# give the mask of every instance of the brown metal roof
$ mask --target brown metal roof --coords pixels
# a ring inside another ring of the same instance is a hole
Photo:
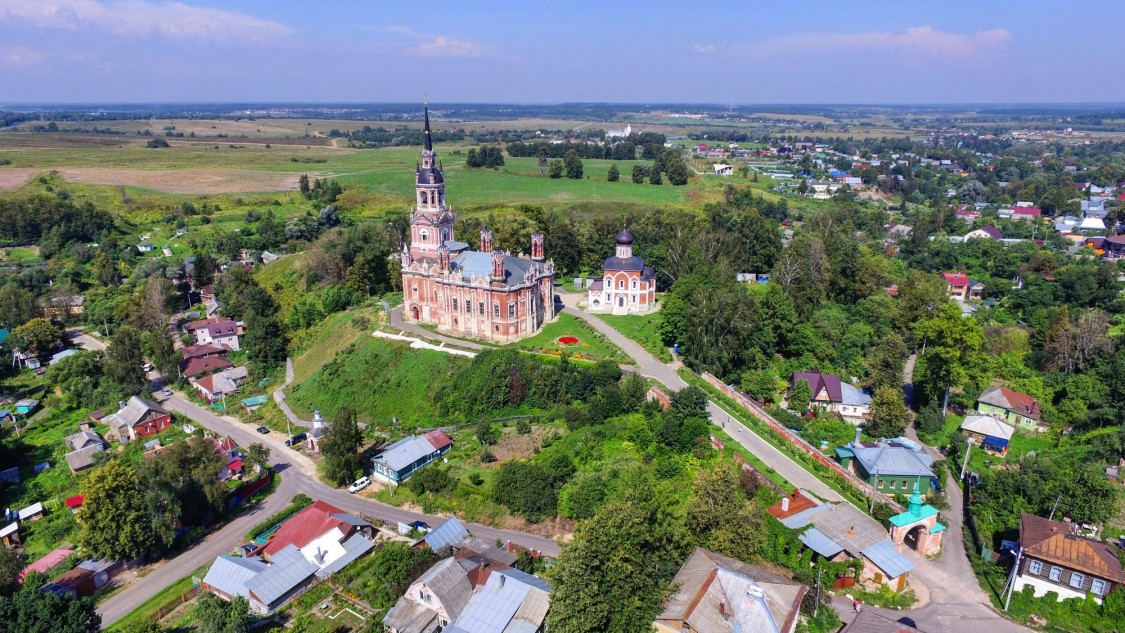
[[[1125,572],[1111,545],[1079,536],[1073,533],[1071,525],[1063,522],[1048,520],[1025,512],[1021,515],[1020,536],[1020,544],[1025,555],[1057,564],[1119,583],[1125,583]]]

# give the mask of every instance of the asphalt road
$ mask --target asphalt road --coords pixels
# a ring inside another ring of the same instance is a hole
[[[163,397],[157,391],[154,395],[166,409],[185,415],[206,430],[221,435],[229,435],[242,447],[258,442],[271,449],[271,464],[280,471],[281,479],[278,489],[263,503],[243,513],[222,528],[174,558],[161,563],[147,575],[112,596],[98,607],[104,626],[109,626],[166,587],[222,554],[229,552],[245,542],[245,534],[259,522],[284,508],[296,494],[303,493],[314,499],[320,499],[353,513],[392,524],[425,521],[434,527],[446,518],[408,511],[322,484],[315,478],[315,463],[306,456],[285,446],[283,437],[276,433],[258,434],[254,426],[242,423],[228,416],[221,416],[190,401],[178,393]],[[558,544],[546,537],[467,523],[466,528],[475,536],[484,540],[510,541],[522,546],[539,550],[549,556],[558,556]]]

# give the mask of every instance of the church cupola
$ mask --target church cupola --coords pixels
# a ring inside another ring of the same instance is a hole
[[[545,239],[543,234],[537,232],[531,235],[531,259],[535,261],[543,261],[545,257],[544,252],[544,245]]]
[[[486,228],[481,230],[480,235],[480,251],[486,253],[490,253],[493,251],[492,240],[492,231]]]
[[[438,247],[454,239],[453,232],[455,219],[454,214],[446,207],[443,170],[435,160],[436,154],[433,149],[427,104],[424,113],[424,145],[416,172],[416,208],[410,215],[411,227],[410,254],[414,259],[436,258]]]
[[[616,257],[628,259],[632,257],[632,247],[634,239],[632,234],[627,230],[623,229],[616,237]]]

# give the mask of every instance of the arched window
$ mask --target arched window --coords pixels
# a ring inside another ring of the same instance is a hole
[[[443,243],[449,240],[448,229],[443,228],[441,232],[442,237],[442,241]]]
[[[425,242],[426,241],[428,240],[428,232],[426,229],[422,229],[420,233],[421,241]]]
[[[634,289],[634,290],[638,288],[638,282],[637,280],[633,280],[632,283],[632,289]]]
[[[412,288],[413,293],[416,299],[419,297],[419,290],[417,285],[414,285]]]
[[[453,298],[452,301],[452,311],[456,313],[459,309],[459,303],[457,298]]]
[[[482,301],[478,301],[478,312],[481,317],[485,316],[485,303],[482,299]]]
[[[493,317],[495,318],[499,318],[500,316],[500,306],[499,302],[494,302],[493,307]]]
[[[516,315],[516,304],[513,302],[508,302],[508,318],[514,318]]]

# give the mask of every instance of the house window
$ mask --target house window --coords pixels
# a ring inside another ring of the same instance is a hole
[[[1042,569],[1042,562],[1037,560],[1031,560],[1028,565],[1027,571],[1031,574],[1036,575],[1041,575]]]
[[[439,617],[439,625],[440,627],[444,627],[449,625],[449,621],[447,619]]]
[[[625,287],[625,281],[623,280],[619,280],[618,283],[618,288],[620,289],[624,289]]]
[[[422,590],[419,590],[419,598],[425,603],[430,605],[432,598],[430,594]]]
[[[500,305],[498,302],[494,302],[493,307],[493,317],[495,318],[499,318],[500,316]]]
[[[428,232],[424,229],[423,229],[420,234],[421,240],[422,241],[424,242],[428,240]]]
[[[637,280],[633,280],[632,283],[632,287],[634,290],[638,288],[638,282]]]
[[[459,306],[458,299],[453,297],[452,302],[452,309],[455,313],[459,310]]]
[[[508,302],[508,318],[514,318],[516,315],[516,304],[513,302]]]
[[[1069,580],[1069,585],[1074,588],[1081,589],[1083,588],[1085,582],[1085,578],[1084,574],[1079,573],[1075,572],[1071,576]]]
[[[1049,579],[1056,582],[1061,582],[1062,574],[1062,568],[1055,566],[1051,566],[1049,573]]]
[[[479,316],[483,317],[485,314],[485,305],[484,301],[478,301],[478,310]]]
[[[1092,583],[1091,592],[1098,596],[1104,596],[1107,592],[1108,584],[1106,581],[1099,579],[1093,579]]]

